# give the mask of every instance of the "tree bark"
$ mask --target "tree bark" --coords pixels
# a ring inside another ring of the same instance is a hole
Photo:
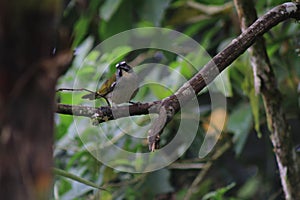
[[[55,35],[58,13],[60,9],[60,0],[39,0],[29,1],[6,0],[0,2],[0,111],[0,193],[1,199],[48,199],[49,189],[52,182],[52,158],[53,130],[54,120],[53,120],[55,88],[57,77],[61,71],[72,58],[69,53],[63,53],[56,56],[51,55]]]
[[[238,57],[242,54],[253,44],[258,40],[258,44],[263,42],[261,36],[279,23],[290,18],[300,19],[300,4],[289,2],[290,3],[285,3],[274,8],[258,19],[240,35],[235,39],[224,49],[210,60],[207,64],[174,94],[160,101],[131,106],[129,108],[129,113],[127,107],[119,107],[120,112],[117,117],[112,116],[112,108],[105,107],[94,109],[89,107],[79,106],[74,106],[58,104],[56,112],[64,114],[77,115],[91,117],[101,123],[121,117],[125,117],[129,115],[135,115],[148,114],[149,111],[158,113],[159,116],[150,129],[148,135],[148,141],[151,151],[159,140],[159,136],[166,125],[180,109],[179,99],[182,102],[186,102],[190,100],[211,82]],[[276,132],[277,138],[285,139],[281,141],[287,141],[284,134],[287,127],[287,125],[279,125],[284,123],[282,112],[283,111],[275,112],[279,107],[280,103],[272,100],[273,98],[277,100],[277,91],[274,87],[274,76],[268,65],[257,71],[262,77],[258,78],[256,82],[258,92],[261,89],[264,93],[264,98],[270,99],[266,101],[271,105],[266,105],[268,117],[272,122],[275,118],[279,124],[270,123],[275,130],[280,130],[280,134]],[[262,89],[260,81],[264,81],[266,85]],[[266,52],[260,50],[258,54],[266,55]],[[279,148],[286,145],[280,146],[274,145],[275,148]],[[287,151],[291,153],[295,152],[290,149]],[[251,23],[257,18],[253,18]],[[280,123],[279,123],[278,119],[282,119]],[[294,169],[293,174],[297,172]],[[271,141],[275,141],[274,137]],[[289,148],[292,146],[288,144]]]
[[[254,75],[254,83],[257,94],[261,92],[266,110],[267,119],[271,135],[270,136],[277,162],[282,186],[285,195],[285,199],[289,200],[296,199],[300,199],[300,172],[299,159],[294,148],[290,131],[285,115],[282,110],[282,96],[277,86],[276,80],[265,46],[263,37],[259,37],[253,45],[248,50],[251,56],[251,63]],[[256,11],[252,0],[234,0],[237,9],[241,24],[241,28],[243,32],[257,19]]]

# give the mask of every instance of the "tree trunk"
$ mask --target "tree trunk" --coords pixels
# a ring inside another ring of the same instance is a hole
[[[60,1],[56,0],[41,0],[28,1],[6,0],[0,2],[0,117],[0,195],[1,199],[48,199],[49,189],[52,182],[52,177],[51,173],[52,163],[53,125],[54,100],[55,90],[56,78],[49,68],[51,62],[51,49],[53,45],[56,27],[55,28],[57,14],[59,10]]]
[[[248,49],[251,57],[251,63],[254,74],[254,81],[256,92],[262,95],[266,112],[267,120],[271,135],[270,136],[277,162],[282,186],[285,197],[286,200],[299,199],[300,197],[300,187],[299,183],[300,179],[299,159],[297,156],[292,139],[291,132],[281,105],[282,100],[282,96],[276,85],[276,81],[269,58],[267,54],[263,37],[259,37],[254,45]],[[253,0],[234,0],[237,9],[241,24],[241,28],[243,32],[258,18],[256,12]]]

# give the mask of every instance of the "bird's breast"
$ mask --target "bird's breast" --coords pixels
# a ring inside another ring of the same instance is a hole
[[[117,80],[116,84],[113,90],[111,97],[111,101],[114,103],[118,104],[126,102],[128,102],[133,98],[135,94],[138,89],[138,79],[135,73],[123,73],[123,76]]]

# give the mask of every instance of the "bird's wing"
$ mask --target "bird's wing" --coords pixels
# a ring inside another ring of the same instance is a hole
[[[114,74],[114,75],[103,83],[100,88],[97,92],[98,95],[103,96],[104,96],[113,90],[115,86],[116,78],[116,74]]]

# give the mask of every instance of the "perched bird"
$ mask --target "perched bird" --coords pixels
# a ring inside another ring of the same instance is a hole
[[[94,93],[89,94],[82,96],[83,99],[87,99],[92,100],[102,98],[104,98],[110,107],[110,102],[113,104],[119,104],[123,103],[128,102],[135,96],[138,90],[138,78],[131,67],[125,62],[124,61],[119,63],[116,66],[117,70],[115,74],[107,80],[104,83],[100,88],[99,90]]]

